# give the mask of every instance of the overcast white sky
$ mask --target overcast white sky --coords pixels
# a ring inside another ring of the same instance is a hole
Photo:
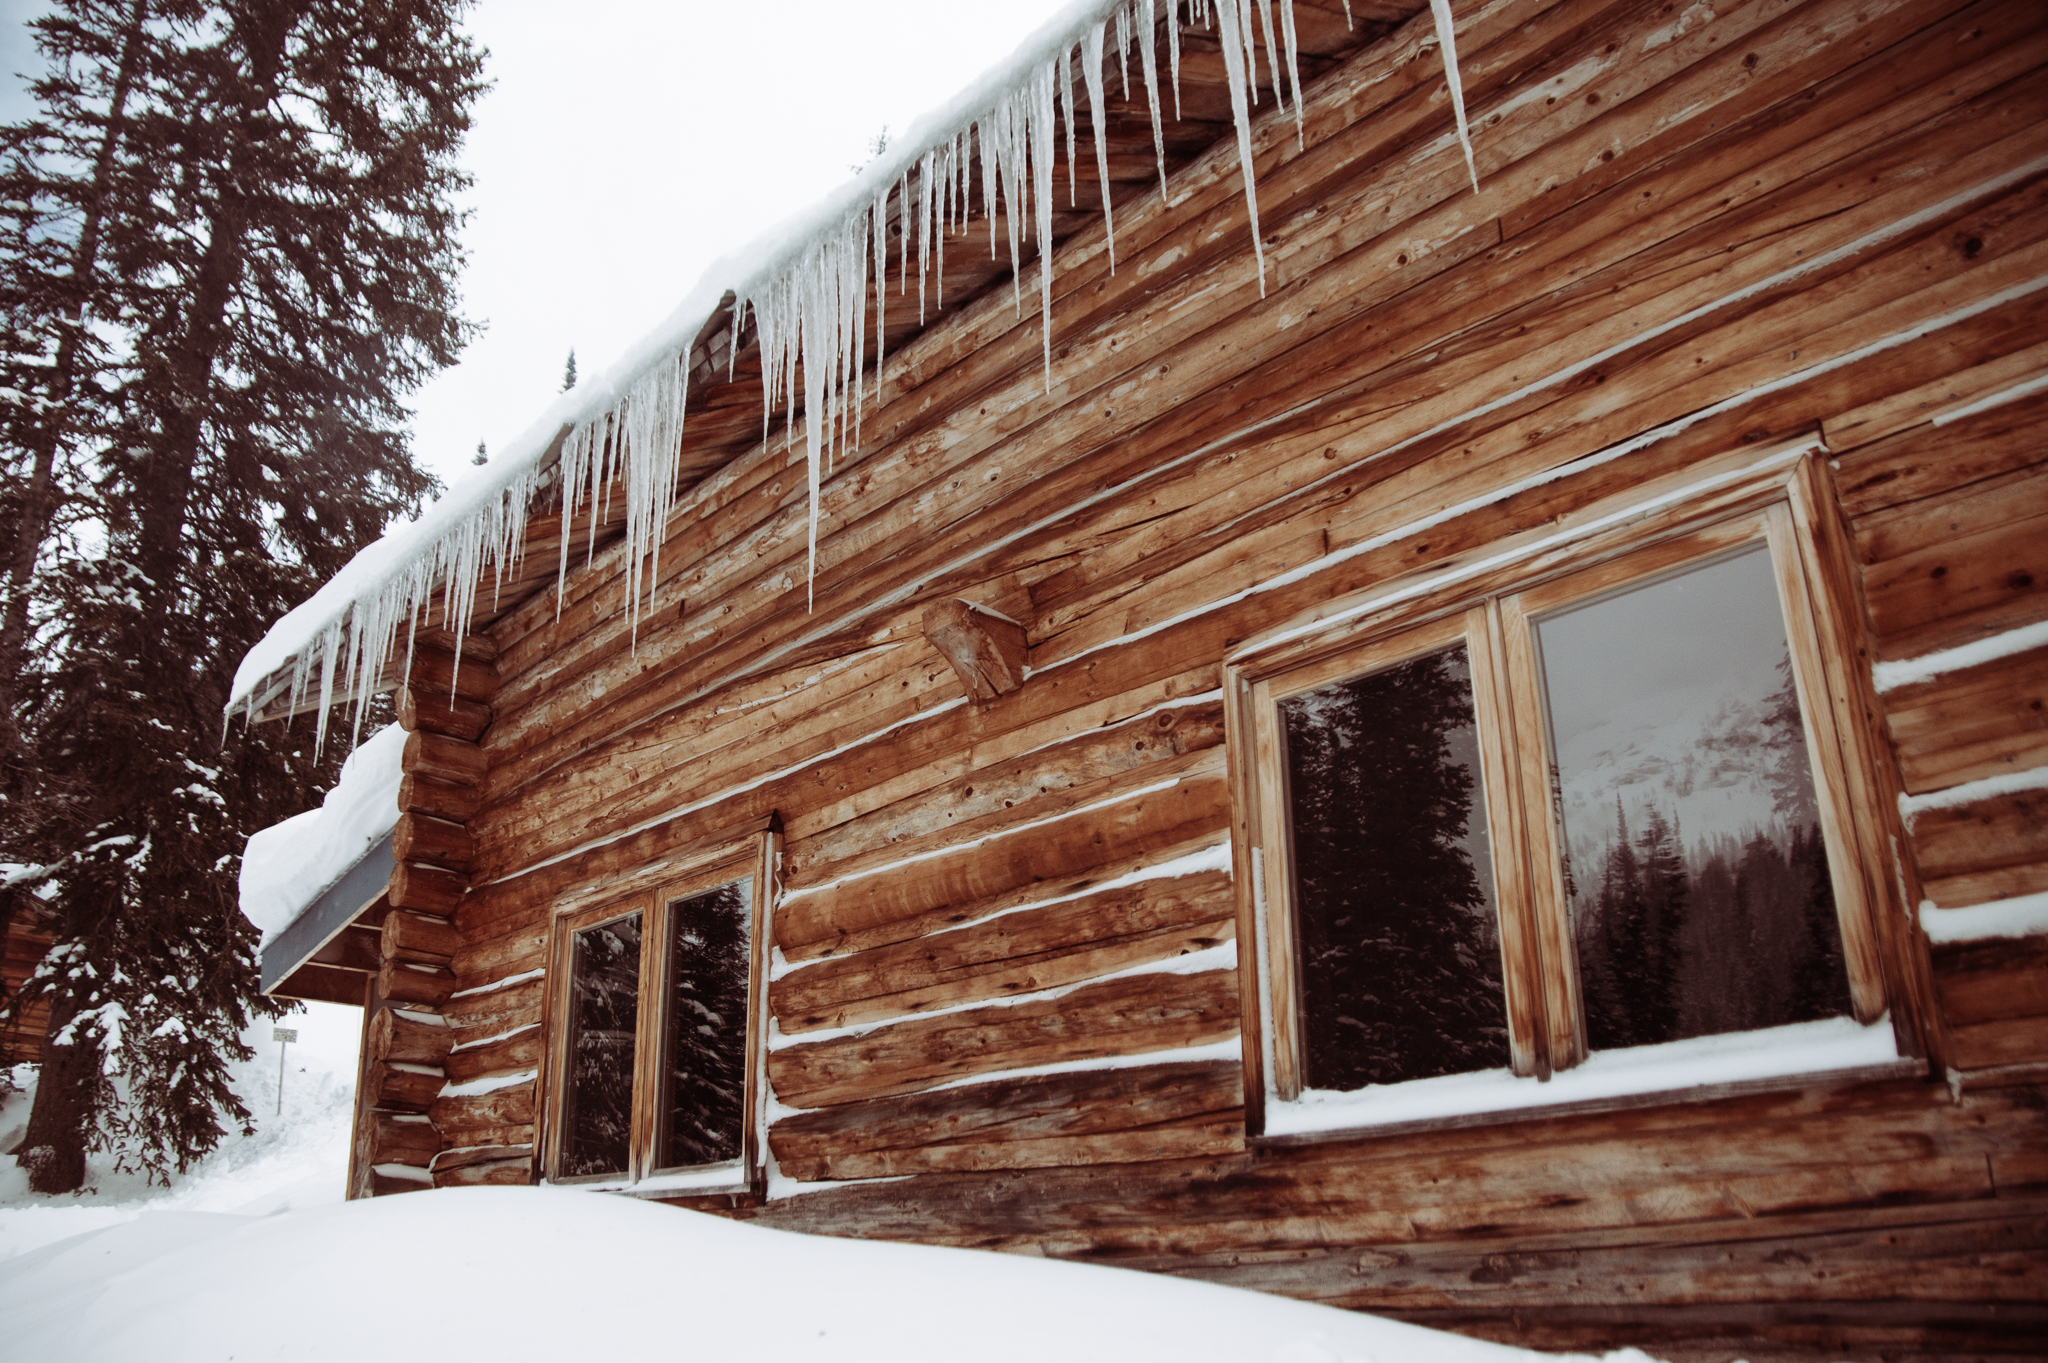
[[[570,347],[586,375],[600,371],[669,314],[710,263],[845,180],[878,129],[900,130],[964,86],[1065,5],[1063,0],[896,0],[859,5],[840,0],[578,0],[485,0],[471,12],[470,29],[491,53],[486,74],[497,84],[478,106],[464,159],[474,177],[463,289],[467,314],[489,324],[463,360],[416,396],[417,454],[446,481],[466,470],[480,438],[497,450],[536,419],[556,393]],[[47,8],[46,0],[0,0],[0,72],[34,72],[38,64],[22,25]],[[7,79],[0,93],[0,119],[12,121],[29,111],[20,79]]]

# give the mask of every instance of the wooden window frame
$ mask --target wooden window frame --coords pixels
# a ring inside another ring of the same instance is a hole
[[[545,1031],[547,1043],[541,1080],[542,1168],[545,1183],[663,1197],[760,1193],[765,1187],[766,1005],[770,909],[779,849],[778,830],[770,819],[761,827],[722,837],[633,877],[642,887],[592,904],[585,898],[556,906],[549,927]],[[749,877],[747,1016],[741,1144],[738,1159],[714,1164],[665,1169],[655,1167],[660,1138],[661,1085],[668,1034],[666,1005],[673,950],[672,907],[676,902]],[[560,1172],[567,1112],[572,975],[575,933],[638,913],[643,919],[629,1164],[622,1174],[566,1176]]]
[[[1694,1100],[1727,1092],[1924,1073],[1931,993],[1926,958],[1894,867],[1903,832],[1871,683],[1854,568],[1826,465],[1810,440],[1737,453],[1590,504],[1580,511],[1319,607],[1308,617],[1244,642],[1223,665],[1239,938],[1253,949],[1240,974],[1248,1137],[1275,1144]],[[1385,1124],[1348,1120],[1324,1129],[1267,1137],[1267,1106],[1293,1103],[1302,1092],[1293,910],[1292,832],[1282,760],[1279,705],[1285,698],[1463,643],[1470,657],[1481,771],[1492,848],[1512,1072],[1541,1082],[1589,1056],[1546,757],[1548,743],[1533,625],[1536,617],[1704,565],[1759,543],[1768,545],[1797,688],[1855,1016],[1866,1027],[1890,1014],[1897,1061],[1720,1086],[1712,1093],[1668,1086],[1593,1101],[1544,1103]]]

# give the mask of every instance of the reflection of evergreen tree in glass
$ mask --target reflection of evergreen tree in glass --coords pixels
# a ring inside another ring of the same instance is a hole
[[[1305,1076],[1308,1086],[1338,1090],[1501,1066],[1508,1062],[1500,967],[1484,895],[1463,840],[1473,802],[1473,772],[1451,758],[1450,734],[1474,721],[1463,648],[1454,649],[1293,699],[1283,705],[1297,885]]]
[[[569,1097],[563,1171],[570,1176],[625,1172],[629,1155],[635,1039],[637,1030],[641,920],[637,915],[576,933]]]
[[[748,964],[745,916],[746,897],[741,884],[725,886],[673,905],[675,941],[669,1021],[667,1129],[660,1167],[676,1167],[721,1162],[739,1157],[743,1115]]]
[[[1582,978],[1589,1043],[1595,1050],[1668,1041],[1680,1035],[1678,989],[1683,936],[1690,894],[1689,877],[1676,832],[1661,811],[1651,806],[1643,833],[1632,839],[1617,795],[1617,837],[1608,854],[1593,911],[1594,930],[1582,955]]]

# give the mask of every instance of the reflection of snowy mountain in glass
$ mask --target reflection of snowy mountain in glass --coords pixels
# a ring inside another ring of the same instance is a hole
[[[1508,1059],[1500,961],[1467,652],[1460,646],[1282,701],[1293,842],[1303,1061],[1307,1087],[1340,1090],[1504,1066]]]
[[[1808,759],[1768,552],[1761,547],[1546,619],[1538,625],[1589,1041],[1597,1049],[1770,1026],[1844,1013],[1849,1004]]]

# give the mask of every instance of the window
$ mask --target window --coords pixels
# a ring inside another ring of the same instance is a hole
[[[1324,613],[1348,621],[1299,631],[1232,659],[1232,737],[1241,834],[1252,852],[1241,879],[1241,920],[1259,955],[1246,1013],[1263,1018],[1247,1068],[1267,1101],[1252,1123],[1274,1138],[1770,1082],[1816,1072],[1909,1070],[1888,1017],[1877,932],[1870,815],[1848,797],[1860,751],[1828,634],[1816,621],[1820,552],[1793,509],[1811,503],[1808,466],[1752,485],[1747,506],[1705,525],[1657,515],[1603,535],[1533,537],[1463,584],[1385,584],[1379,599]]]
[[[755,1188],[760,1182],[761,886],[766,885],[774,839],[767,834],[720,846],[653,891],[556,916],[551,956],[554,1018],[547,1102],[550,1178],[557,1182],[589,1182],[647,1192],[723,1192]]]

